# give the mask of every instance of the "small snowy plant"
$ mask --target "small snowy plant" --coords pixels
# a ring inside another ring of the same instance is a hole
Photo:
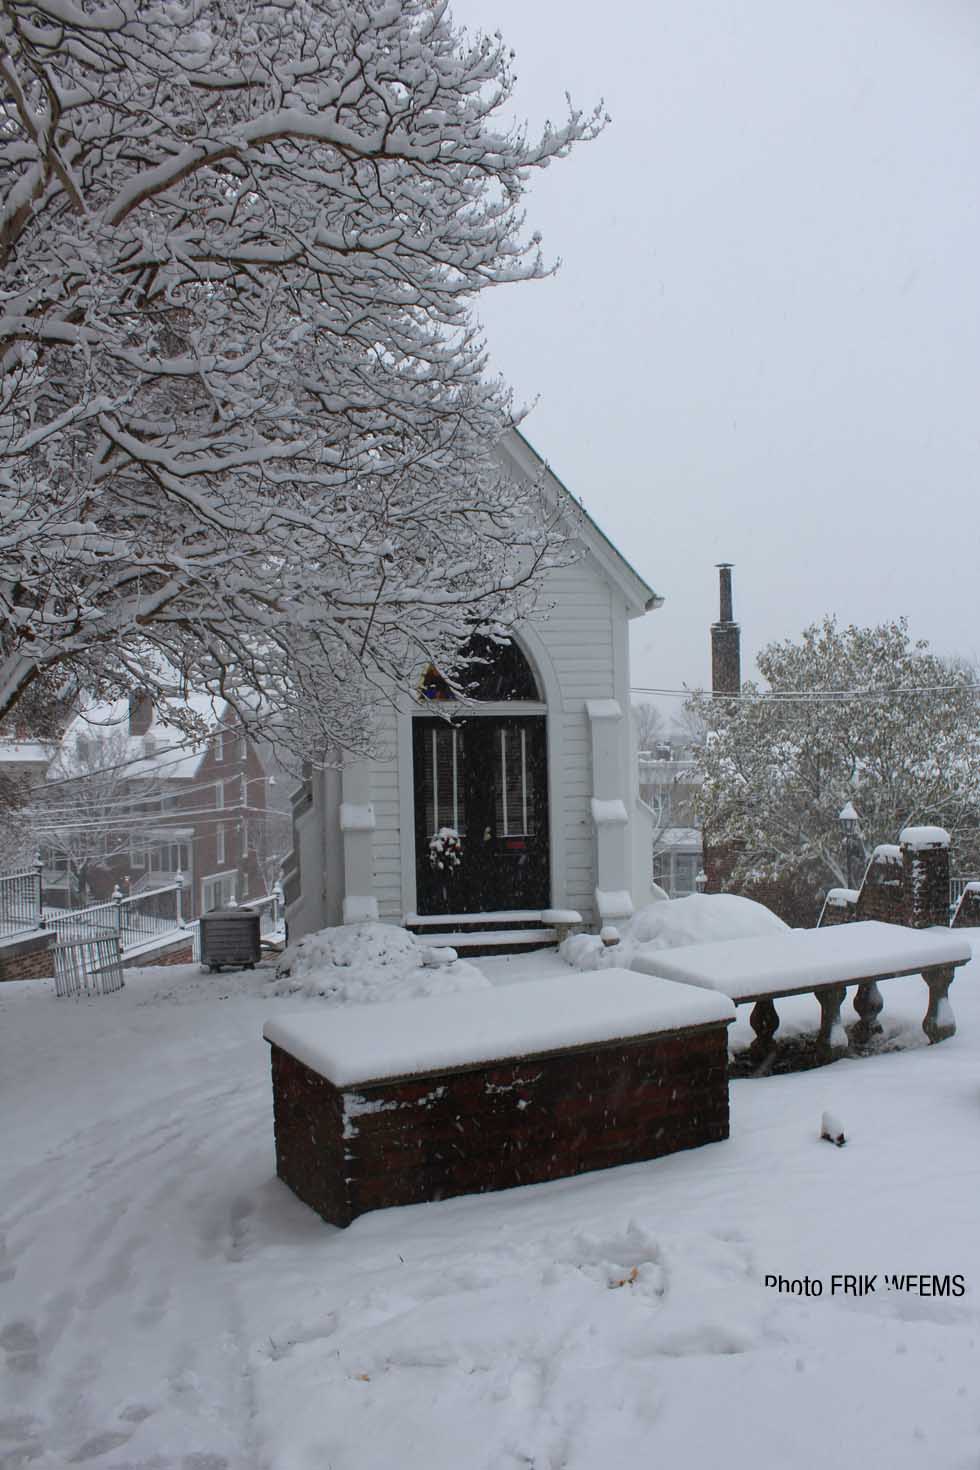
[[[431,868],[436,871],[450,873],[454,872],[460,864],[462,857],[462,842],[459,834],[455,829],[443,827],[429,839],[429,860]]]

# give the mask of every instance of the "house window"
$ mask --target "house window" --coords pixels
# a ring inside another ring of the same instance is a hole
[[[219,810],[223,809],[225,804],[224,797],[224,785],[223,781],[218,781],[215,786],[215,808]]]
[[[214,734],[213,745],[214,758],[216,762],[220,763],[224,761],[224,735],[222,731],[219,731]]]
[[[202,887],[203,910],[206,912],[216,908],[227,906],[237,895],[238,875],[234,872],[211,875],[203,880]]]
[[[147,852],[145,842],[138,842],[134,840],[131,845],[130,858],[131,867],[145,869],[147,864]]]
[[[241,762],[246,762],[248,757],[248,742],[246,736],[242,735],[239,739],[238,744],[238,757]]]
[[[225,849],[225,832],[224,828],[219,826],[216,833],[216,860],[219,864],[223,864],[226,860]]]

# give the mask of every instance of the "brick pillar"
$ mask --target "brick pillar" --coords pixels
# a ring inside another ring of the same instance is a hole
[[[726,695],[739,695],[741,682],[740,671],[740,628],[733,618],[731,564],[719,564],[720,594],[720,618],[711,627],[712,677],[712,691],[715,696]]]
[[[934,827],[908,827],[900,835],[903,870],[903,919],[909,927],[922,928],[937,925],[949,927],[949,836],[943,829]]]

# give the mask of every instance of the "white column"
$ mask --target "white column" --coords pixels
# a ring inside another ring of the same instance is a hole
[[[370,767],[367,761],[357,761],[343,767],[341,788],[340,823],[343,846],[344,876],[343,920],[345,924],[378,920],[378,903],[374,895],[372,837],[375,826],[374,808],[370,801]]]
[[[624,769],[623,752],[623,710],[617,699],[586,700],[586,709],[591,728],[593,793],[591,808],[595,832],[595,894],[597,914],[600,923],[629,918],[633,911],[631,892],[631,839],[628,805],[630,794],[629,772]]]

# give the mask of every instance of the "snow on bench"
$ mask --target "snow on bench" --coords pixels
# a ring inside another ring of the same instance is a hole
[[[736,1004],[754,1002],[751,1023],[756,1036],[752,1051],[759,1061],[770,1050],[779,1022],[773,999],[813,991],[822,1009],[818,1046],[831,1058],[847,1050],[847,1037],[839,1017],[847,984],[858,984],[854,1005],[860,1019],[858,1038],[865,1041],[876,1028],[882,1001],[876,982],[887,978],[921,974],[929,990],[928,1006],[922,1026],[931,1044],[954,1035],[956,1027],[947,992],[956,968],[971,959],[971,945],[960,933],[938,929],[913,929],[877,921],[862,921],[836,927],[793,931],[778,935],[691,946],[636,956],[633,970],[725,994]]]
[[[731,1001],[718,994],[614,969],[602,973],[553,978],[484,991],[297,1015],[268,1022],[262,1031],[272,1050],[277,1173],[297,1195],[330,1222],[344,1226],[366,1210],[510,1187],[651,1158],[728,1137],[727,1028],[735,1014]]]

